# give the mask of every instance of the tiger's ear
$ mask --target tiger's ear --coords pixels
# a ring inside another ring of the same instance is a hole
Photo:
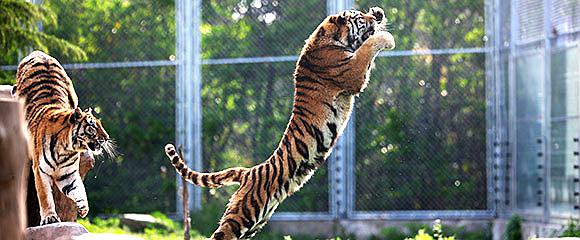
[[[89,114],[92,114],[92,108],[89,108],[85,109],[85,112]]]
[[[337,23],[341,25],[342,25],[346,24],[347,20],[346,22],[346,15],[345,17],[344,13],[340,14],[337,18]]]
[[[82,115],[82,111],[77,106],[73,112],[71,117],[70,118],[70,123],[73,124],[79,120],[81,119]]]
[[[341,14],[333,16],[328,20],[332,23],[334,23],[339,25],[343,25],[346,24],[346,16],[342,12]]]

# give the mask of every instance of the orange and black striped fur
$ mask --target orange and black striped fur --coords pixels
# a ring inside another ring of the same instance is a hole
[[[310,36],[301,52],[294,74],[295,91],[292,115],[279,145],[272,155],[265,162],[250,168],[233,168],[213,173],[199,173],[188,168],[177,154],[173,145],[166,145],[165,150],[176,170],[191,183],[206,187],[217,187],[230,184],[240,184],[239,188],[230,199],[225,212],[220,221],[218,229],[212,235],[211,239],[245,239],[250,238],[265,225],[279,204],[288,196],[299,190],[302,186],[325,161],[337,139],[341,135],[350,116],[355,98],[366,87],[372,62],[379,51],[383,49],[392,49],[395,45],[392,35],[384,29],[384,10],[372,7],[368,13],[357,11],[346,11],[327,17]]]
[[[52,223],[61,221],[56,213],[51,187],[54,183],[68,197],[76,202],[77,210],[81,217],[85,217],[89,210],[85,189],[79,173],[79,157],[81,152],[89,151],[96,154],[100,153],[101,149],[110,150],[109,137],[99,120],[94,117],[90,109],[82,111],[78,107],[78,99],[70,79],[58,61],[52,57],[40,51],[34,51],[19,63],[17,74],[17,82],[13,89],[13,94],[25,101],[25,113],[33,151],[32,158],[32,164],[38,198],[40,206],[41,225]]]

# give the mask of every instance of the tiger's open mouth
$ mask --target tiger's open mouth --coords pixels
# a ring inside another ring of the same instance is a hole
[[[87,145],[91,151],[95,151],[100,150],[100,145],[94,142],[90,141]]]

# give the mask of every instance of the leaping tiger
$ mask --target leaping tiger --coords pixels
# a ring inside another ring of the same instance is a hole
[[[40,207],[41,225],[52,223],[61,221],[55,210],[51,186],[55,182],[59,189],[69,198],[75,201],[78,213],[81,217],[85,217],[89,211],[89,206],[84,186],[79,173],[79,157],[81,152],[90,151],[95,154],[100,154],[104,148],[108,153],[113,149],[108,136],[100,121],[93,116],[91,108],[83,111],[78,106],[78,99],[71,80],[68,76],[59,62],[54,58],[40,51],[34,51],[20,62],[17,72],[17,82],[13,89],[13,94],[24,100],[25,116],[28,127],[33,152],[32,157],[32,164],[36,188]]]
[[[394,37],[385,29],[384,11],[380,8],[374,6],[368,13],[352,10],[329,16],[320,24],[307,40],[301,52],[294,74],[295,93],[292,114],[281,141],[274,153],[264,162],[250,168],[232,168],[213,173],[199,173],[187,167],[177,153],[173,145],[167,144],[164,150],[177,171],[191,183],[204,187],[218,187],[231,184],[241,185],[230,199],[225,212],[211,239],[247,239],[252,237],[264,226],[280,203],[288,196],[299,190],[302,186],[325,161],[330,154],[337,139],[342,133],[350,116],[356,96],[364,90],[367,84],[372,63],[378,52],[383,49],[393,49],[395,45]]]

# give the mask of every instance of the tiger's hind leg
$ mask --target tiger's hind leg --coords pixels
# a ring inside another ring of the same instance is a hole
[[[257,176],[251,174],[251,171],[242,178],[242,186],[231,196],[226,210],[220,221],[218,229],[214,232],[210,239],[218,240],[247,239],[251,239],[265,224],[271,215],[265,209],[268,205],[273,212],[278,204],[269,201],[270,193],[261,187],[262,180],[256,180]],[[255,170],[257,168],[251,168]]]
[[[71,171],[72,172],[67,172],[57,177],[56,182],[58,188],[69,198],[76,202],[77,211],[80,216],[84,218],[88,214],[89,210],[89,206],[85,188],[80,175],[78,171],[78,166]]]
[[[247,231],[247,228],[243,225],[245,221],[242,217],[242,209],[239,209],[244,206],[235,200],[237,195],[239,195],[240,189],[237,190],[232,196],[225,212],[220,221],[219,227],[215,231],[210,238],[212,240],[236,240],[241,238],[243,232]]]
[[[52,192],[51,186],[53,181],[51,176],[42,171],[39,166],[33,168],[35,180],[35,185],[37,192],[38,199],[40,207],[40,212],[41,220],[40,225],[46,225],[52,223],[61,222],[56,212]]]

